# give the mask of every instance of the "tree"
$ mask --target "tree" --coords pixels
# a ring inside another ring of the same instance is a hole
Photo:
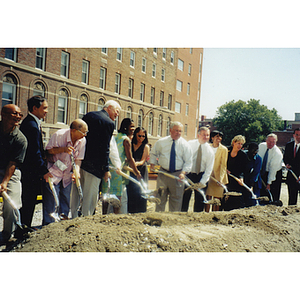
[[[265,140],[266,135],[267,135],[273,131],[279,130],[283,130],[284,124],[281,117],[274,108],[270,110],[264,105],[260,105],[260,100],[251,99],[247,102],[240,100],[235,102],[234,100],[226,103],[218,108],[217,112],[217,116],[213,119],[213,123],[218,129],[224,133],[223,144],[230,145],[232,138],[239,134],[246,136],[246,143],[255,142],[259,143]]]

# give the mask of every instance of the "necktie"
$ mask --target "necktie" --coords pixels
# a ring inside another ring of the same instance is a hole
[[[201,143],[198,148],[198,151],[196,161],[196,174],[199,174],[201,169],[201,162],[202,156],[202,152]]]
[[[294,151],[294,159],[296,157],[297,149],[297,144],[295,144]]]
[[[175,147],[175,141],[174,139],[171,147],[170,158],[169,170],[170,172],[174,172],[176,170],[175,167],[175,160],[176,156]]]
[[[265,174],[266,170],[266,166],[268,158],[268,153],[269,149],[267,149],[264,156],[262,165],[261,172],[262,175]]]

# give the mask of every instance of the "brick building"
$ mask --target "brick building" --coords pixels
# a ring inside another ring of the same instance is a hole
[[[203,49],[196,48],[35,48],[0,48],[0,92],[1,106],[10,103],[14,103],[20,107],[23,112],[27,111],[26,100],[37,93],[43,95],[48,99],[49,109],[43,128],[46,141],[56,129],[67,127],[75,118],[81,117],[89,111],[100,110],[106,101],[112,99],[117,101],[122,109],[119,117],[116,121],[116,130],[122,119],[130,116],[135,122],[135,126],[143,126],[148,131],[150,143],[154,144],[156,140],[169,134],[169,125],[171,121],[181,121],[184,125],[184,131],[183,135],[187,140],[195,138],[195,134],[198,122],[201,82],[201,72]]]

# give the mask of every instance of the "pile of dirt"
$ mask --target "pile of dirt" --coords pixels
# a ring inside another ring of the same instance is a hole
[[[17,246],[13,251],[30,252],[161,252],[165,251],[173,252],[300,252],[300,210],[297,206],[281,207],[270,205],[233,210],[229,212],[173,213],[168,212],[162,213],[149,212],[140,214],[114,215],[102,215],[98,212],[93,216],[83,217],[50,224],[37,231],[30,234],[29,238]]]

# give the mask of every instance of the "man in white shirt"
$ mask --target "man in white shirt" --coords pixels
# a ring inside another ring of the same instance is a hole
[[[157,141],[150,152],[150,163],[152,171],[155,165],[157,164],[161,166],[161,170],[172,175],[179,177],[180,179],[184,179],[185,175],[190,172],[192,165],[192,159],[191,161],[192,154],[191,150],[186,140],[181,137],[183,126],[180,122],[172,122],[170,126],[170,135]],[[166,176],[162,174],[158,174],[157,183],[157,187],[163,187],[165,191],[160,197],[161,203],[156,205],[156,211],[164,211],[168,196],[169,194],[169,211],[180,211],[182,204],[182,198],[184,190],[184,184],[180,181]],[[175,148],[174,165],[172,163],[172,148]]]
[[[283,155],[280,149],[276,146],[277,138],[276,134],[271,133],[267,137],[265,142],[259,144],[258,154],[262,159],[261,177],[263,182],[266,186],[263,186],[261,193],[261,195],[267,195],[265,189],[269,190],[272,195],[274,203],[280,205],[280,196],[282,176],[282,165]]]
[[[193,161],[191,172],[187,176],[190,180],[196,183],[200,182],[205,187],[211,175],[213,169],[214,159],[214,154],[212,148],[208,143],[210,135],[210,130],[206,127],[199,127],[197,139],[192,140],[188,142],[192,150],[192,163]],[[199,212],[203,211],[204,206],[203,197],[199,192],[195,191],[194,212]],[[183,199],[182,207],[181,211],[187,212],[188,211],[190,199],[192,191],[191,189],[184,192]]]

